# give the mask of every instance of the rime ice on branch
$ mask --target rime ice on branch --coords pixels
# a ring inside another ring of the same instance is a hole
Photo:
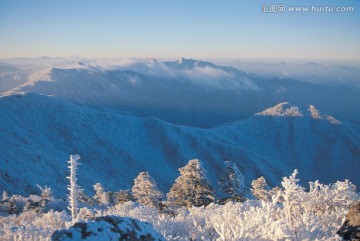
[[[70,170],[70,175],[66,178],[70,179],[70,184],[68,187],[69,192],[70,190],[69,199],[69,205],[68,209],[71,211],[72,221],[76,220],[77,216],[78,207],[77,206],[77,195],[79,191],[81,191],[80,187],[77,184],[76,171],[77,167],[80,163],[78,161],[80,158],[80,156],[76,154],[77,155],[70,155],[70,160],[67,162],[71,165],[68,166]]]

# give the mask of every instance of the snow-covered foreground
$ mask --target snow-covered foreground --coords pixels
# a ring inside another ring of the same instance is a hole
[[[335,234],[343,222],[350,203],[359,198],[354,186],[348,182],[338,182],[332,185],[323,185],[317,182],[311,182],[308,192],[299,185],[295,173],[287,178],[283,178],[282,185],[278,192],[273,194],[270,201],[248,200],[243,203],[234,203],[230,202],[225,205],[211,204],[206,207],[193,207],[189,209],[182,208],[176,210],[176,216],[160,212],[156,209],[146,207],[133,202],[128,202],[112,206],[85,207],[80,209],[77,221],[90,222],[96,216],[113,215],[131,217],[150,223],[168,240],[342,240]],[[51,211],[40,214],[33,211],[24,212],[18,215],[5,216],[0,218],[0,234],[1,240],[49,240],[55,230],[66,228],[72,226],[71,217],[66,211],[57,212]]]

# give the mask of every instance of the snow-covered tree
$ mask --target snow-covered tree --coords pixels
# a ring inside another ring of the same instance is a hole
[[[17,207],[14,196],[10,197],[12,198],[9,197],[7,192],[5,191],[3,191],[2,198],[0,204],[0,213],[2,212],[12,214],[16,214],[20,211]]]
[[[92,187],[94,187],[95,193],[94,198],[98,203],[99,204],[107,205],[109,202],[109,195],[106,191],[105,193],[103,186],[99,183],[97,183]]]
[[[30,198],[28,198],[25,205],[23,210],[24,212],[28,212],[43,213],[45,203],[41,201],[34,200]]]
[[[244,180],[244,176],[243,176],[234,162],[226,161],[225,160],[224,167],[224,174],[221,178],[219,183],[221,188],[224,193],[230,195],[232,201],[243,201],[245,198],[244,192],[245,190]]]
[[[79,202],[90,205],[95,205],[97,202],[94,198],[90,197],[83,192],[83,190],[79,190],[77,194],[77,198],[78,202]]]
[[[299,185],[298,183],[300,180],[296,178],[298,171],[296,168],[293,173],[290,177],[284,177],[281,183],[284,189],[282,195],[283,199],[283,203],[285,218],[290,226],[296,238],[298,234],[298,227],[301,226],[303,211],[302,205],[304,201],[305,194],[304,193],[305,188]]]
[[[195,159],[190,160],[186,166],[179,169],[180,175],[175,181],[168,194],[167,195],[168,203],[171,205],[179,206],[184,206],[189,208],[192,206],[200,206],[207,205],[214,201],[215,198],[213,189],[211,186],[209,181],[206,176],[206,172],[199,160]]]
[[[77,217],[78,209],[77,200],[77,196],[81,189],[77,184],[77,180],[76,173],[77,167],[80,163],[78,161],[80,158],[80,156],[76,154],[77,155],[70,155],[70,160],[67,162],[69,163],[70,175],[66,178],[70,179],[70,184],[68,187],[69,192],[70,190],[69,199],[69,205],[68,209],[71,211],[72,221],[75,221]]]
[[[95,216],[94,211],[85,207],[81,208],[80,207],[78,214],[78,219],[83,220],[88,220],[95,219]]]
[[[163,193],[159,190],[155,181],[149,174],[148,172],[141,172],[134,180],[134,185],[132,189],[133,194],[138,203],[148,206],[158,208],[160,203],[161,203],[163,197]]]
[[[271,199],[270,195],[269,190],[270,189],[264,177],[262,176],[257,179],[252,181],[251,186],[251,191],[254,197],[259,200],[266,201],[270,201]]]
[[[52,192],[50,187],[45,186],[44,188],[39,185],[36,186],[41,190],[41,196],[42,200],[46,201],[50,201],[52,198]]]
[[[135,200],[133,195],[131,191],[132,190],[121,190],[115,194],[118,194],[115,197],[115,201],[114,199],[115,204],[121,204],[129,201],[133,201]]]
[[[4,202],[9,200],[9,197],[7,192],[5,191],[3,191],[2,198],[2,200],[0,201]]]

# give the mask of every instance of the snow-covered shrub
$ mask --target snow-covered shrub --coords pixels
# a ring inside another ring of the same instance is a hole
[[[28,202],[28,198],[26,198],[20,195],[13,195],[13,196],[5,198],[4,197],[4,201],[1,201],[0,204],[0,217],[1,215],[5,216],[11,214],[18,214],[23,211]]]
[[[352,201],[360,198],[358,193],[356,193],[356,186],[352,184],[349,180],[345,180],[344,182],[338,181],[332,185],[331,186],[331,190],[333,194],[333,205],[334,205],[341,208],[342,207],[349,207],[349,206],[352,202]]]
[[[269,190],[270,189],[266,182],[265,178],[262,176],[257,179],[252,181],[251,186],[251,191],[253,195],[256,199],[266,201],[270,201],[271,197],[271,193],[270,195]]]
[[[283,205],[284,213],[284,217],[286,221],[289,225],[296,238],[298,234],[298,227],[303,224],[301,218],[305,211],[302,208],[302,204],[305,200],[305,188],[299,185],[298,183],[300,180],[296,178],[298,171],[295,169],[293,173],[290,177],[284,177],[281,183],[284,189],[282,196],[284,200]]]
[[[65,223],[70,221],[71,217],[67,215],[65,211],[61,212],[55,212],[51,211],[40,215],[34,212],[24,212],[17,216],[16,215],[12,215],[5,217],[0,217],[0,240],[15,241],[21,240],[28,241],[49,240],[49,238],[54,231],[60,229],[65,228]]]
[[[176,215],[170,215],[157,209],[134,202],[126,202],[112,206],[104,206],[98,210],[94,207],[88,206],[79,210],[77,218],[88,223],[97,217],[111,215],[134,218],[152,224],[155,229],[168,240],[251,240],[255,241],[286,240],[328,240],[337,241],[341,239],[335,234],[344,221],[345,215],[348,211],[348,206],[351,202],[360,198],[352,184],[348,181],[340,182],[330,185],[324,185],[317,182],[311,183],[308,191],[300,186],[296,170],[291,176],[283,178],[282,187],[273,192],[271,200],[248,200],[243,203],[239,202],[230,202],[224,205],[212,204],[200,207],[194,206],[190,208],[182,207],[175,210]],[[47,212],[45,208],[42,214],[34,212],[23,212],[18,215],[8,215],[0,218],[0,240],[48,240],[55,230],[73,225],[71,215],[64,212],[57,212],[53,211]],[[30,198],[42,200],[38,195],[27,198],[15,195],[10,198],[22,208],[26,200]],[[46,205],[57,200],[54,199]]]
[[[80,208],[78,214],[78,220],[91,220],[95,218],[95,214],[93,210],[89,209],[90,208],[82,207],[84,208]]]
[[[16,205],[14,199],[8,197],[6,192],[4,191],[2,200],[0,203],[0,216],[4,215],[4,216],[6,215],[18,213],[20,211]]]
[[[40,196],[34,195],[30,195],[30,196],[27,200],[26,204],[23,210],[25,212],[31,212],[42,213],[45,205],[46,204],[42,202],[42,198]]]

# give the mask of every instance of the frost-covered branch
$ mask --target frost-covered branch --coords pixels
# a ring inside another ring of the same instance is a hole
[[[70,175],[66,178],[70,179],[70,184],[68,187],[69,192],[70,190],[69,199],[69,205],[68,209],[71,211],[72,221],[76,220],[77,216],[78,209],[77,204],[77,193],[81,190],[79,186],[77,184],[77,180],[76,173],[77,167],[80,163],[78,161],[80,158],[80,156],[76,154],[77,155],[70,155],[70,160],[68,161],[69,163]]]

